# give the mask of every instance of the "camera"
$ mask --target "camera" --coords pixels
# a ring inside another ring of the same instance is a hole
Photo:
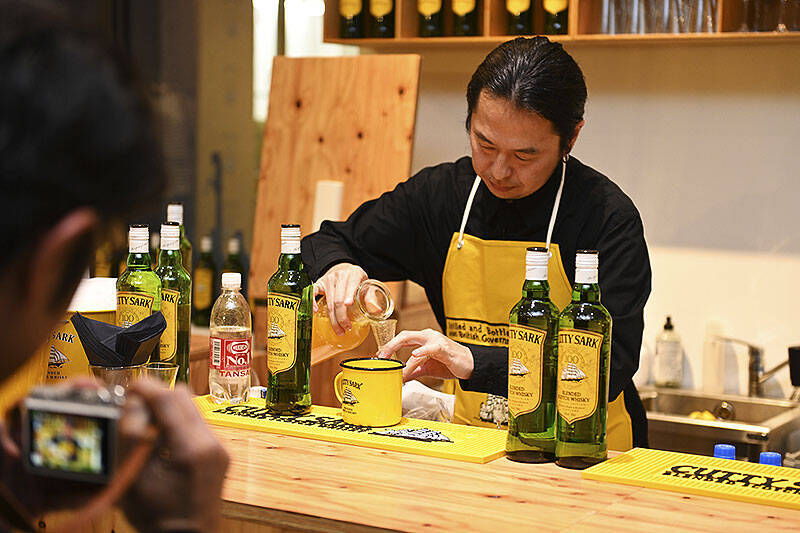
[[[90,389],[72,388],[61,386],[42,386],[34,389],[23,402],[22,415],[22,434],[23,462],[27,470],[35,475],[96,483],[106,483],[113,475],[117,458],[117,427],[125,401],[125,390],[121,387]]]

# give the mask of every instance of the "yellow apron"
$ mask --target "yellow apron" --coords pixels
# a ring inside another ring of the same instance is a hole
[[[507,346],[509,312],[519,299],[524,279],[525,252],[529,246],[547,246],[541,242],[484,240],[462,233],[465,225],[480,178],[476,181],[462,221],[461,233],[453,233],[443,273],[443,301],[446,320],[447,336],[456,341],[485,346]],[[491,427],[508,424],[506,397],[463,391],[456,379],[446,383],[445,391],[456,394],[454,423]],[[631,421],[624,404],[624,396],[622,392],[617,399],[609,403],[607,423],[608,449],[624,451],[632,448]],[[561,310],[570,302],[572,288],[563,266],[558,244],[550,244],[551,256],[548,267],[551,300]],[[559,193],[551,222],[551,233],[561,189]]]

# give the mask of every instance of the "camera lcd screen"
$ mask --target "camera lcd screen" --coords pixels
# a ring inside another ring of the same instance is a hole
[[[107,434],[107,419],[54,412],[30,410],[30,453],[29,458],[31,465],[38,468],[56,470],[66,472],[92,474],[105,474],[107,469],[105,453]]]

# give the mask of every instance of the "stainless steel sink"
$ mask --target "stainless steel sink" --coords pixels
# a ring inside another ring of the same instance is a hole
[[[647,413],[649,444],[653,448],[712,456],[714,443],[730,443],[736,446],[738,458],[757,462],[760,451],[794,452],[789,437],[794,431],[800,430],[800,403],[792,401],[729,395],[706,394],[690,390],[653,388],[644,388],[639,391]],[[690,413],[708,411],[716,416],[715,420],[690,418]]]

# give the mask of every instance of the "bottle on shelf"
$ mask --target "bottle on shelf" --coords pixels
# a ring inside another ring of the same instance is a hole
[[[568,0],[543,0],[544,18],[544,33],[549,35],[566,34],[568,25]]]
[[[217,278],[217,270],[213,255],[213,242],[211,236],[203,236],[201,240],[201,252],[194,270],[193,276],[192,317],[192,323],[199,326],[207,327],[210,320],[211,309],[214,301],[215,290],[215,281]]]
[[[243,280],[246,280],[246,274],[242,254],[241,239],[237,236],[233,236],[228,239],[227,244],[227,254],[225,262],[223,265],[222,272],[236,272],[241,274]],[[247,298],[246,284],[243,284],[242,295]]]
[[[364,36],[363,27],[363,0],[339,0],[340,38],[361,38]]]
[[[222,274],[221,284],[222,292],[214,304],[210,320],[209,390],[213,399],[218,402],[242,403],[247,401],[249,397],[252,339],[251,313],[248,304],[239,291],[241,284],[241,274],[229,272]]]
[[[390,38],[394,37],[394,25],[395,17],[394,0],[369,0],[369,29],[368,36],[374,38]]]
[[[443,5],[442,0],[417,0],[417,6],[419,25],[418,33],[420,37],[438,37],[443,36]]]
[[[607,458],[607,443],[606,439],[612,319],[608,311],[601,303],[601,296],[598,281],[598,252],[593,250],[581,250],[576,253],[575,274],[571,301],[562,311],[559,318],[558,346],[557,423],[556,464],[569,468],[583,469],[603,461]]]
[[[156,273],[161,282],[161,311],[166,321],[167,326],[160,339],[160,362],[172,362],[178,365],[177,381],[189,384],[189,347],[191,323],[191,279],[189,273],[183,268],[180,247],[180,226],[172,221],[161,225],[160,251]]]
[[[557,332],[559,311],[549,298],[548,269],[549,253],[546,248],[533,247],[526,250],[526,278],[522,288],[522,297],[511,310],[509,319],[508,370],[508,433],[506,451],[508,459],[523,462],[544,462],[553,461],[555,456],[556,378],[558,341]]]
[[[161,282],[157,274],[152,270],[149,249],[149,226],[136,224],[129,227],[129,251],[124,272],[119,277],[116,284],[117,297],[116,314],[116,325],[124,327],[129,327],[156,312],[161,310]]]
[[[530,0],[506,0],[506,10],[508,14],[508,35],[528,35],[532,34],[532,6]]]
[[[312,339],[313,285],[303,265],[300,249],[300,225],[284,224],[281,228],[281,253],[278,260],[278,268],[268,281],[267,290],[267,409],[274,414],[305,414],[311,410],[310,378],[310,359]]]
[[[478,23],[479,0],[453,0],[452,4],[453,18],[453,36],[476,36],[480,34]]]
[[[110,239],[105,239],[98,247],[95,252],[91,267],[91,277],[115,277],[112,274],[112,266],[114,263],[114,249]]]
[[[657,337],[655,346],[654,367],[654,384],[659,387],[680,388],[683,380],[683,353],[680,336],[675,331],[670,316],[667,316],[663,330]]]
[[[167,222],[176,222],[180,227],[180,249],[182,256],[182,262],[184,269],[188,272],[192,272],[192,246],[186,235],[184,223],[184,208],[182,203],[170,203],[167,207]]]

